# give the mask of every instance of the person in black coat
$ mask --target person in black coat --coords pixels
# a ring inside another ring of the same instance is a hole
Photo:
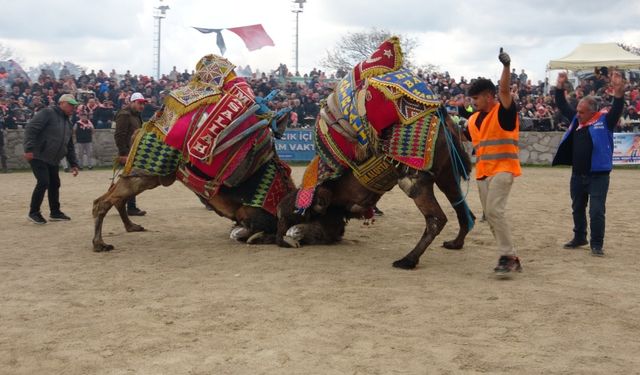
[[[60,209],[59,194],[60,182],[58,166],[62,158],[66,157],[71,166],[74,178],[78,173],[78,165],[73,143],[71,118],[78,103],[71,94],[63,94],[58,101],[58,106],[45,108],[37,113],[26,125],[24,136],[24,157],[29,163],[37,182],[32,194],[28,219],[37,224],[46,224],[47,220],[41,214],[40,207],[44,198],[45,191],[47,191],[50,211],[50,219],[54,221],[70,220],[69,216],[65,215]]]

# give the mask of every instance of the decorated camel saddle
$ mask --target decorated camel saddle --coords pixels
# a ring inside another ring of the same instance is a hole
[[[285,114],[272,112],[266,105],[267,98],[256,98],[248,83],[234,73],[235,66],[225,58],[214,55],[206,55],[197,64],[195,73],[187,84],[170,92],[165,98],[163,107],[144,125],[136,137],[123,172],[123,176],[165,176],[175,173],[177,178],[198,195],[208,199],[225,186],[232,187],[249,180],[254,184],[251,196],[246,199],[248,205],[261,207],[275,215],[276,204],[288,189],[278,185],[287,179],[277,178],[279,173],[290,175],[290,168],[275,156],[273,135],[281,136],[275,125],[276,119]]]
[[[391,37],[382,43],[368,59],[357,64],[339,83],[323,104],[316,123],[315,140],[317,154],[307,168],[296,201],[297,209],[304,210],[311,205],[316,187],[325,181],[338,178],[350,169],[363,186],[374,192],[381,194],[391,189],[397,182],[396,167],[404,166],[425,171],[431,169],[435,143],[441,120],[438,108],[440,104],[439,98],[431,92],[423,81],[403,66],[403,57],[398,37]]]

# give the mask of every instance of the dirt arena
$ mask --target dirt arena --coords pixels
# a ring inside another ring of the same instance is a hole
[[[228,240],[229,222],[204,209],[197,199],[179,183],[144,193],[137,200],[149,215],[133,220],[150,230],[143,233],[126,233],[114,209],[105,219],[105,240],[117,247],[112,253],[91,252],[92,225],[91,202],[107,189],[111,171],[85,171],[75,178],[63,173],[62,208],[73,220],[37,226],[26,220],[29,199],[35,180],[29,172],[0,175],[1,196],[0,277],[0,374],[464,374],[487,373],[520,374],[640,374],[640,265],[638,225],[640,170],[616,170],[612,174],[607,211],[606,257],[592,258],[588,250],[564,250],[561,245],[572,237],[568,190],[569,169],[525,168],[523,176],[517,179],[508,206],[515,240],[525,271],[512,280],[496,280],[491,273],[497,259],[488,225],[478,222],[461,252],[442,249],[441,242],[457,233],[457,223],[450,221],[414,272],[391,268],[391,262],[404,256],[421,235],[424,221],[411,201],[397,187],[382,199],[380,206],[386,214],[368,228],[356,221],[350,223],[342,245],[291,250],[268,246],[253,247]],[[476,184],[471,184],[468,195],[471,208],[480,213]],[[456,219],[451,208],[438,196],[450,220]],[[299,182],[303,169],[295,167],[295,179]],[[46,197],[42,211],[48,216]]]

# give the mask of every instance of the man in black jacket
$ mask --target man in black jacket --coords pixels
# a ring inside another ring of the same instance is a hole
[[[59,194],[60,182],[58,166],[62,158],[66,157],[71,166],[74,178],[78,173],[78,165],[73,143],[71,118],[78,103],[71,94],[63,94],[58,101],[58,106],[45,108],[37,113],[28,123],[25,128],[24,139],[24,157],[29,163],[37,182],[32,195],[28,217],[31,221],[37,224],[47,224],[39,209],[44,198],[45,191],[47,191],[50,211],[50,220],[55,221],[67,221],[71,219],[60,210]]]

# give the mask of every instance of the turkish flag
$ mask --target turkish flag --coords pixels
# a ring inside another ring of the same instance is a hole
[[[274,42],[266,32],[261,24],[252,25],[240,27],[228,28],[227,30],[231,31],[238,35],[244,42],[248,50],[251,51],[259,49],[265,46],[274,46]]]

